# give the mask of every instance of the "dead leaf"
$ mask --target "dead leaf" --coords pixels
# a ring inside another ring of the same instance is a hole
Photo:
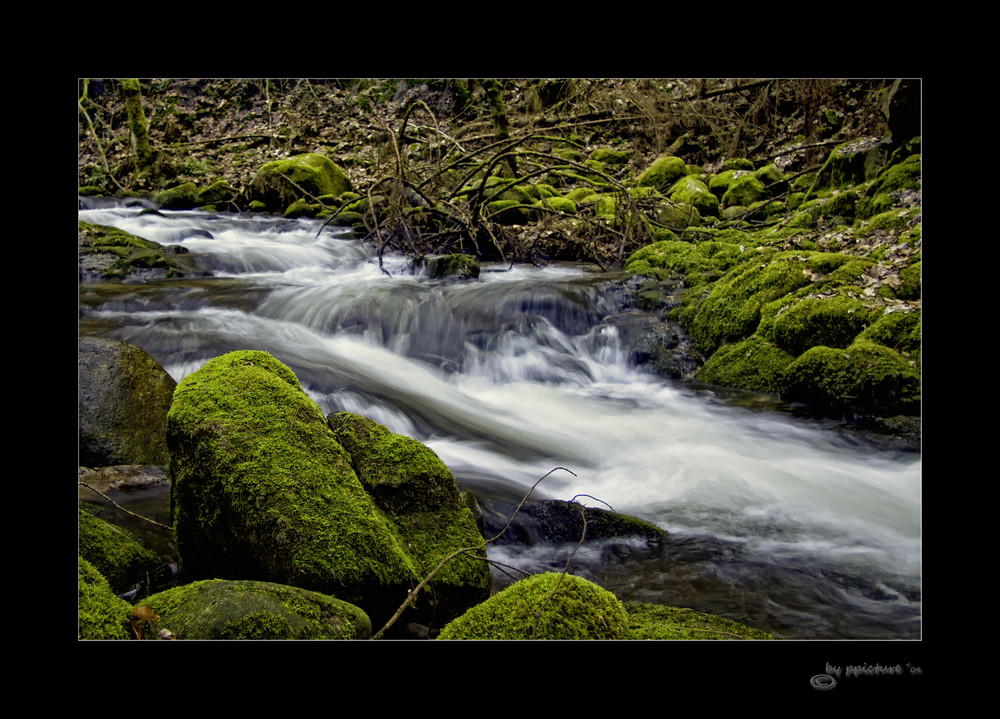
[[[151,622],[155,622],[159,620],[159,618],[151,608],[147,606],[140,606],[133,609],[133,616],[138,619]]]

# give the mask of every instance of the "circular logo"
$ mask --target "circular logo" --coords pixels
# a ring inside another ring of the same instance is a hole
[[[829,690],[835,687],[837,682],[832,676],[825,674],[819,674],[814,676],[810,679],[810,683],[813,688],[824,691]]]

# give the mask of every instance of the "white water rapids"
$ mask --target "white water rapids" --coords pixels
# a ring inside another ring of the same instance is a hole
[[[581,494],[583,503],[639,516],[668,530],[678,543],[662,558],[601,567],[580,553],[581,570],[623,597],[716,612],[789,638],[916,638],[920,637],[921,471],[919,455],[891,453],[778,413],[741,409],[671,383],[629,364],[615,328],[601,320],[618,310],[593,273],[581,268],[488,268],[476,282],[446,282],[409,272],[405,258],[388,257],[382,272],[370,249],[328,227],[318,234],[321,222],[186,212],[140,214],[141,206],[80,209],[82,221],[115,226],[162,244],[178,244],[201,257],[213,278],[94,285],[81,299],[80,333],[115,337],[143,347],[178,381],[215,355],[242,348],[267,350],[290,367],[324,411],[354,410],[429,445],[474,494],[519,496],[554,467],[536,492],[564,500]],[[535,567],[560,568],[566,557],[551,548],[511,549],[493,549],[490,556]]]

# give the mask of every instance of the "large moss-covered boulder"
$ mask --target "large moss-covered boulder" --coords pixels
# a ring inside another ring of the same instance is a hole
[[[270,212],[283,212],[297,200],[318,198],[325,195],[338,196],[353,189],[349,178],[330,158],[318,153],[308,153],[266,163],[261,167],[246,192],[250,201],[260,203]]]
[[[151,629],[143,633],[145,637],[168,636],[173,639],[249,639],[253,640],[284,639],[365,639],[371,637],[371,622],[367,614],[357,606],[324,594],[275,583],[255,581],[204,580],[177,587],[148,597],[139,604],[140,616],[146,617]]]
[[[489,639],[512,640],[549,639],[628,639],[629,619],[624,606],[612,593],[593,583],[577,576],[554,573],[544,573],[518,581],[448,624],[439,635],[439,639]]]
[[[474,512],[475,500],[457,485],[453,474],[432,450],[412,438],[392,432],[384,426],[354,413],[340,412],[329,416],[328,420],[337,440],[350,456],[354,471],[379,508],[390,517],[426,574],[458,549],[467,548],[474,551],[451,558],[433,579],[416,606],[416,614],[426,623],[434,622],[441,625],[489,596],[491,580],[482,539]]]
[[[133,608],[129,603],[117,597],[111,588],[106,578],[86,559],[80,557],[78,561],[79,565],[78,580],[79,599],[78,618],[78,635],[80,639],[130,639],[132,635],[129,628]]]
[[[332,595],[358,605],[373,615],[398,607],[417,580],[418,568],[394,525],[375,504],[354,473],[350,457],[338,443],[318,406],[309,398],[290,369],[265,351],[237,351],[215,358],[178,384],[169,413],[167,435],[172,471],[171,500],[176,539],[186,570],[194,578],[254,579],[292,585]]]
[[[920,393],[920,375],[917,367],[895,350],[860,338],[845,349],[817,346],[806,351],[788,367],[781,392],[782,399],[806,403],[817,410],[833,414],[857,413],[887,416],[919,413]]]
[[[138,347],[114,339],[87,337],[79,339],[78,394],[79,460],[82,466],[95,467],[115,465],[166,465],[169,460],[166,441],[166,420],[176,383],[154,358]]]

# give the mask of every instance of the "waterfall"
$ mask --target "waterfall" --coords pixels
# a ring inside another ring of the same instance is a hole
[[[179,244],[195,254],[214,277],[92,287],[82,297],[81,333],[115,337],[143,347],[178,381],[213,356],[235,349],[263,349],[289,366],[324,412],[345,409],[362,413],[431,447],[474,494],[521,494],[557,466],[535,492],[540,496],[571,499],[639,516],[668,530],[677,541],[677,553],[659,561],[608,570],[603,579],[620,595],[712,611],[793,638],[920,638],[921,476],[919,455],[888,452],[780,414],[737,408],[632,366],[608,317],[618,310],[596,273],[581,267],[486,267],[477,281],[436,280],[412,269],[406,257],[385,257],[381,269],[370,248],[318,221],[183,212],[141,213],[141,208],[111,205],[80,210],[82,221],[111,225],[163,244]],[[507,560],[542,565],[556,561],[542,548],[496,550]]]

